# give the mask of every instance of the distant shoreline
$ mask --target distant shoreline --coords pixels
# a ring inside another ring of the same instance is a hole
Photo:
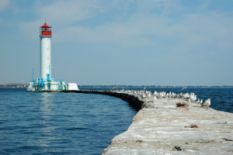
[[[0,84],[0,88],[27,88],[27,85],[29,84],[17,84],[13,83],[11,84]]]
[[[122,89],[126,88],[129,89],[130,86],[133,89],[141,88],[144,87],[146,89],[155,88],[181,88],[185,89],[190,88],[233,88],[233,86],[222,86],[218,85],[212,86],[206,86],[202,85],[198,86],[191,86],[193,85],[187,86],[182,86],[176,85],[178,86],[160,85],[80,85],[81,89],[85,89],[83,90],[92,88],[91,89],[95,90],[99,88],[104,89],[104,88],[108,89],[111,88],[116,90],[118,89]],[[0,84],[0,88],[27,88],[28,84],[26,83],[10,83],[6,84]]]

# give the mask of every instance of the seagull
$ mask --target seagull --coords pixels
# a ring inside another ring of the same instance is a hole
[[[201,105],[203,107],[209,108],[211,104],[211,99],[209,97],[208,99],[204,101]]]

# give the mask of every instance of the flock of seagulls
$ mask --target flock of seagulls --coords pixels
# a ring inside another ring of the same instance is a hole
[[[198,103],[203,107],[207,108],[210,107],[211,103],[211,99],[209,98],[205,100],[197,98],[197,95],[194,93],[184,93],[164,92],[159,92],[155,91],[152,93],[151,91],[141,90],[118,90],[117,93],[125,93],[131,95],[132,95],[139,98],[139,99],[143,101],[148,99],[152,99],[155,100],[164,98],[173,99],[177,98],[178,99],[183,99],[189,102],[193,102]]]

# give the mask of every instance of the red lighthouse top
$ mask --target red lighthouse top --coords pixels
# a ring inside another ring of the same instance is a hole
[[[42,26],[41,24],[40,31],[40,36],[43,37],[51,37],[52,35],[51,27],[45,22]]]

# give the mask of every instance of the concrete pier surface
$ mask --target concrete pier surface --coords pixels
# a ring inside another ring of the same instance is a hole
[[[103,155],[135,155],[180,154],[187,154],[226,155],[233,155],[233,114],[219,111],[209,108],[210,100],[202,101],[198,99],[195,94],[181,94],[158,92],[153,93],[145,91],[114,91],[112,96],[126,96],[123,98],[128,98],[130,102],[140,109],[134,118],[132,123],[129,127],[128,130],[113,138],[111,143],[107,148],[103,150]],[[133,104],[132,96],[136,102]]]

